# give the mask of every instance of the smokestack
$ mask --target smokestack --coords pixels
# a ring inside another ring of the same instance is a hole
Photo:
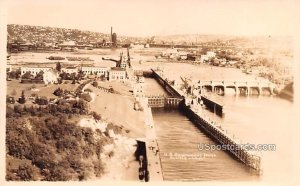
[[[111,26],[111,42],[113,42],[112,36],[113,34],[113,28]]]

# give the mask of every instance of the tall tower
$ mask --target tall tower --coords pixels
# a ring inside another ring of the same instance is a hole
[[[116,33],[113,33],[113,27],[111,27],[111,40],[112,46],[114,49],[117,45],[117,37]]]
[[[117,35],[118,34],[114,33],[112,35],[112,46],[115,47],[117,46]]]
[[[113,42],[113,37],[112,39],[113,31],[113,27],[111,25],[111,42]]]

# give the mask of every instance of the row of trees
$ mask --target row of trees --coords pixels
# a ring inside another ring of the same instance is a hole
[[[76,100],[66,100],[62,99],[57,101],[56,104],[47,104],[45,103],[49,101],[48,100],[43,98],[36,99],[40,101],[39,105],[33,105],[29,106],[23,105],[7,105],[6,112],[6,117],[10,118],[26,116],[42,116],[46,114],[50,114],[55,115],[63,113],[66,114],[88,114],[89,110],[89,107],[86,101],[82,99]]]
[[[43,71],[41,71],[34,76],[34,75],[30,73],[32,72],[27,72],[22,75],[21,76],[21,72],[18,68],[18,70],[7,72],[7,78],[12,79],[17,79],[21,78],[24,79],[28,79],[43,80],[43,73],[44,75]]]
[[[7,72],[7,78],[14,79],[19,79],[21,76],[21,71],[19,68],[18,70]]]

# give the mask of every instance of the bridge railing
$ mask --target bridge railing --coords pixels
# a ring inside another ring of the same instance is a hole
[[[206,81],[201,81],[201,80],[197,82],[198,86],[238,86],[245,86],[249,87],[250,86],[267,87],[274,87],[274,84],[270,82],[262,81]]]

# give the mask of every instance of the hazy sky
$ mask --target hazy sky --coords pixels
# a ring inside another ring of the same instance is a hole
[[[114,26],[114,30],[118,35],[141,36],[163,35],[184,34],[214,34],[237,35],[292,35],[294,31],[295,17],[295,8],[297,0],[201,0],[101,0],[32,0],[9,0],[7,5],[7,22],[10,24],[20,24],[61,27],[66,28],[74,28],[101,32],[106,33],[110,33],[110,26]]]

